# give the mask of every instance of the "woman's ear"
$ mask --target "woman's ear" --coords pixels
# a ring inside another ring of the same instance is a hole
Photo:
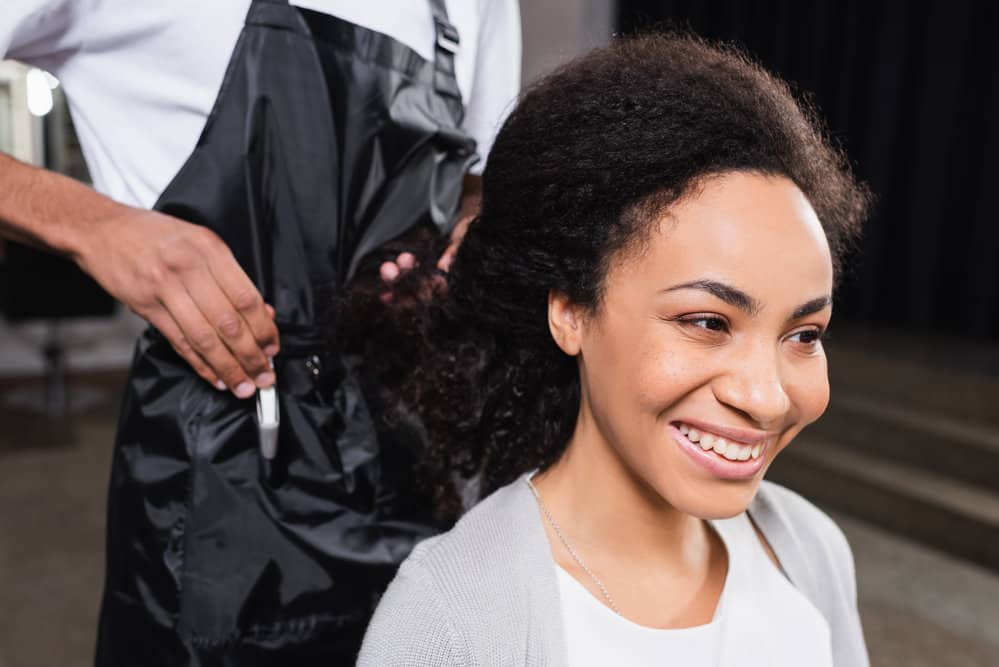
[[[550,333],[558,346],[567,354],[571,356],[577,356],[581,349],[582,327],[582,316],[580,308],[572,303],[566,294],[552,290],[548,294],[548,317]]]

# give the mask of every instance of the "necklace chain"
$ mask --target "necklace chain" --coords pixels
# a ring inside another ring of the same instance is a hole
[[[550,525],[572,558],[591,579],[598,588],[604,597],[609,607],[618,615],[623,616],[606,588],[599,578],[589,569],[569,542],[561,530],[529,476],[526,480],[527,484],[536,498],[538,504]]]

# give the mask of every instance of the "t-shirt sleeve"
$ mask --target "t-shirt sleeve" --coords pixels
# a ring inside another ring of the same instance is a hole
[[[522,43],[520,13],[518,0],[481,0],[481,6],[479,38],[472,87],[465,109],[464,129],[476,139],[478,152],[482,159],[471,169],[472,173],[481,174],[490,149],[500,126],[516,101],[520,86]]]
[[[5,6],[0,21],[0,59],[14,59],[51,70],[56,70],[60,62],[80,47],[83,31],[79,29],[79,21],[89,12],[94,10],[95,0],[3,0]]]

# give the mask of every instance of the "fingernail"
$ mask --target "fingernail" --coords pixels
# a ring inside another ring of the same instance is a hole
[[[257,376],[255,380],[256,387],[263,388],[273,385],[276,379],[274,373],[270,372],[264,372]]]
[[[227,388],[226,384],[221,380],[216,380],[214,383],[214,387],[219,390],[224,392]]]
[[[383,281],[388,282],[394,281],[400,274],[399,267],[392,263],[384,263],[380,268],[380,275]]]
[[[248,398],[254,394],[257,388],[252,383],[244,381],[235,388],[234,393],[237,397],[243,399]]]
[[[275,344],[271,344],[264,348],[264,352],[268,357],[272,357],[276,356],[279,352],[279,347]]]

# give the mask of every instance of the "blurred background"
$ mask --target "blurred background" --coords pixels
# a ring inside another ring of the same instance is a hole
[[[847,534],[855,552],[861,610],[874,666],[999,665],[999,222],[993,201],[999,181],[997,16],[994,2],[963,0],[929,4],[881,1],[522,0],[525,84],[616,33],[679,27],[742,46],[813,101],[860,176],[878,197],[874,215],[837,296],[836,315],[828,347],[833,396],[829,412],[773,466],[769,477],[798,490],[831,512]],[[105,496],[118,403],[135,336],[144,324],[116,304],[71,264],[12,243],[0,244],[0,667],[91,664],[102,576]],[[86,181],[87,174],[60,87],[53,77],[9,61],[0,63],[0,151]]]

